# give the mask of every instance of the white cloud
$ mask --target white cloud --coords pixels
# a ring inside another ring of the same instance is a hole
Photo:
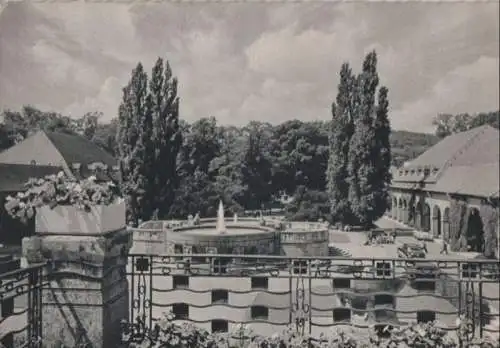
[[[73,117],[81,117],[85,112],[100,111],[103,113],[103,119],[108,120],[118,116],[118,109],[120,101],[122,97],[122,89],[127,82],[126,79],[119,79],[111,76],[110,78],[106,79],[99,90],[98,94],[94,97],[87,97],[81,102],[74,103],[68,106],[63,112]]]
[[[297,33],[294,27],[290,26],[278,31],[263,34],[259,39],[246,49],[245,54],[248,60],[249,68],[257,72],[269,76],[273,76],[283,80],[309,80],[322,79],[327,71],[331,71],[332,65],[339,65],[343,55],[341,52],[349,51],[349,48],[339,35],[333,32],[331,33],[314,30],[307,30]]]
[[[101,79],[95,70],[94,67],[80,60],[76,59],[56,46],[45,40],[38,40],[33,46],[31,52],[37,62],[43,66],[45,78],[44,83],[49,85],[54,84],[59,85],[72,84],[77,83],[83,87],[94,87]]]
[[[418,131],[433,131],[432,120],[438,113],[459,113],[464,112],[475,113],[479,111],[491,111],[499,109],[499,66],[500,62],[498,57],[494,58],[488,57],[481,57],[473,63],[459,67],[449,73],[439,80],[427,95],[413,102],[403,105],[401,109],[393,111],[391,120],[394,128]]]
[[[0,105],[15,108],[27,102],[44,103],[46,108],[70,112],[76,116],[92,110],[103,111],[107,120],[116,115],[121,96],[121,90],[136,63],[141,60],[148,73],[158,56],[169,59],[175,76],[179,77],[179,95],[181,99],[181,117],[189,121],[213,115],[222,123],[241,124],[251,120],[278,122],[293,118],[306,120],[330,118],[330,103],[335,98],[341,62],[348,61],[356,72],[360,70],[362,57],[372,48],[378,50],[380,81],[389,88],[390,103],[394,111],[392,119],[394,127],[427,130],[433,116],[439,112],[484,111],[498,106],[498,4],[361,4],[357,3],[343,4],[158,4],[152,5],[96,4],[74,3],[64,4],[17,4],[2,14],[0,25],[0,59]],[[36,24],[18,29],[23,21]],[[5,22],[8,12],[11,19]]]
[[[90,51],[96,55],[108,55],[120,60],[129,61],[134,61],[140,53],[138,43],[135,36],[135,28],[129,5],[123,4],[118,5],[106,3],[102,4],[95,4],[83,2],[76,3],[50,4],[43,4],[35,5],[47,18],[52,19],[60,23],[65,33],[79,44],[82,51]]]

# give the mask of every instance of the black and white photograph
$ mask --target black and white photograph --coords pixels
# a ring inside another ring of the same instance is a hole
[[[5,1],[0,1],[0,348],[500,348],[500,1],[472,1],[199,0],[131,1]]]

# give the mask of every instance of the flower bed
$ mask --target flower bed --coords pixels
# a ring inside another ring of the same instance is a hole
[[[36,223],[36,231],[42,233],[48,232],[70,234],[75,233],[82,234],[92,234],[118,230],[125,227],[125,204],[121,198],[117,187],[111,182],[97,182],[94,176],[80,181],[67,177],[62,171],[58,175],[51,175],[38,179],[30,179],[26,184],[26,190],[15,195],[7,197],[5,207],[7,212],[13,217],[25,222],[35,217]]]
[[[406,327],[382,330],[382,335],[371,329],[364,335],[354,330],[334,333],[315,338],[299,334],[291,327],[270,337],[263,337],[255,334],[242,324],[233,333],[210,333],[190,323],[177,324],[172,320],[173,316],[169,314],[154,325],[153,330],[146,335],[137,334],[145,329],[144,322],[140,320],[133,325],[123,322],[122,336],[125,347],[134,348],[189,348],[193,347],[202,348],[359,348],[368,348],[372,347],[387,348],[454,348],[458,347],[477,348],[499,348],[500,344],[495,340],[487,338],[467,340],[467,334],[468,321],[464,320],[457,332],[449,333],[437,327],[434,323],[420,324]]]

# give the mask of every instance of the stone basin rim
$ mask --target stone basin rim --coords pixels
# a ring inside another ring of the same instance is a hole
[[[229,237],[233,236],[254,235],[260,235],[258,234],[267,235],[276,232],[275,228],[263,226],[247,225],[249,224],[227,223],[226,226],[227,231],[223,233],[218,232],[216,228],[216,224],[203,224],[196,226],[184,226],[175,228],[171,231],[174,233],[180,233],[192,235],[205,235],[214,236]],[[206,233],[207,230],[213,231],[213,233]]]

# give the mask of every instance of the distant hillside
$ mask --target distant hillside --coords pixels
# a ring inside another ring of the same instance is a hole
[[[393,130],[390,138],[392,150],[393,162],[392,160],[394,166],[400,166],[405,162],[415,158],[439,141],[438,137],[432,134]]]

